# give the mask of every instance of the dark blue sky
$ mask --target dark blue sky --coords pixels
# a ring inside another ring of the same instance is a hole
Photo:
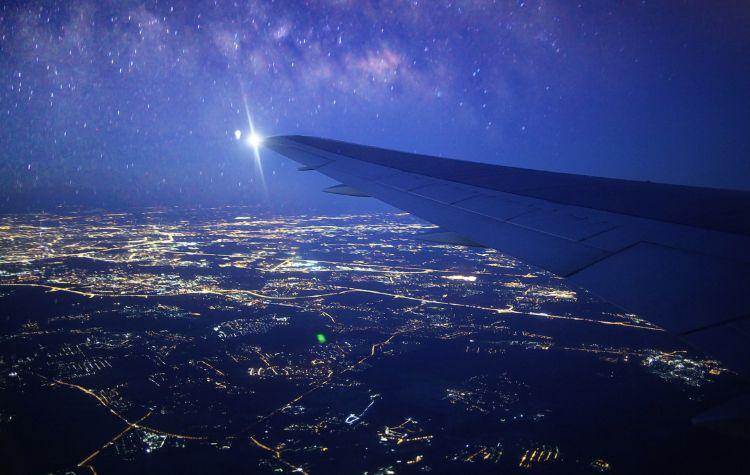
[[[242,93],[258,130],[264,134],[303,133],[426,153],[533,168],[708,186],[750,188],[750,5],[741,1],[540,2],[472,0],[438,1],[355,0],[212,2],[162,1],[72,1],[52,2],[4,2],[0,10],[1,198],[6,209],[29,202],[84,201],[104,205],[257,203],[273,210],[351,209],[360,205],[318,193],[325,180],[294,172],[295,165],[269,153],[262,154],[265,190],[249,150],[233,139],[234,129],[248,129]]]

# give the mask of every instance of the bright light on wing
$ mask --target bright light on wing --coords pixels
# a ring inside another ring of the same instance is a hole
[[[236,140],[240,140],[242,136],[242,132],[238,129],[234,131],[234,136]]]

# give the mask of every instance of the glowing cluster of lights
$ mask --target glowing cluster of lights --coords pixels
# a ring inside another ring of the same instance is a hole
[[[470,282],[474,282],[478,279],[477,278],[476,276],[454,275],[450,275],[442,277],[448,280],[452,280]]]

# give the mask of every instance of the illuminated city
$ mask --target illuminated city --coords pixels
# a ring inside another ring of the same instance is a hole
[[[674,465],[675,449],[741,444],[691,427],[690,418],[709,402],[722,399],[738,380],[719,363],[687,350],[673,337],[635,316],[625,314],[549,274],[528,267],[493,250],[426,244],[414,238],[430,226],[403,214],[275,217],[247,207],[189,211],[164,209],[117,213],[89,212],[7,215],[0,217],[0,306],[2,313],[0,368],[0,435],[7,468],[16,473],[122,473],[132,471],[182,470],[243,472],[356,473],[544,471],[593,473],[664,469]],[[661,425],[686,433],[686,446],[659,447]],[[626,454],[635,447],[644,453],[636,460]],[[611,430],[618,438],[596,437]],[[655,448],[644,448],[634,434]],[[45,457],[33,455],[44,446]]]

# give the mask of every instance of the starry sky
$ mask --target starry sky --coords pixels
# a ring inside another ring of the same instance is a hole
[[[741,1],[588,1],[394,0],[202,1],[70,0],[37,2],[3,1],[0,11],[0,211],[61,204],[105,206],[256,204],[277,211],[379,209],[374,205],[318,193],[326,179],[296,172],[296,165],[268,152],[261,152],[262,173],[246,145],[234,139],[234,130],[248,131],[248,113],[261,134],[309,134],[417,152],[531,168],[686,184],[750,189],[750,5]]]

